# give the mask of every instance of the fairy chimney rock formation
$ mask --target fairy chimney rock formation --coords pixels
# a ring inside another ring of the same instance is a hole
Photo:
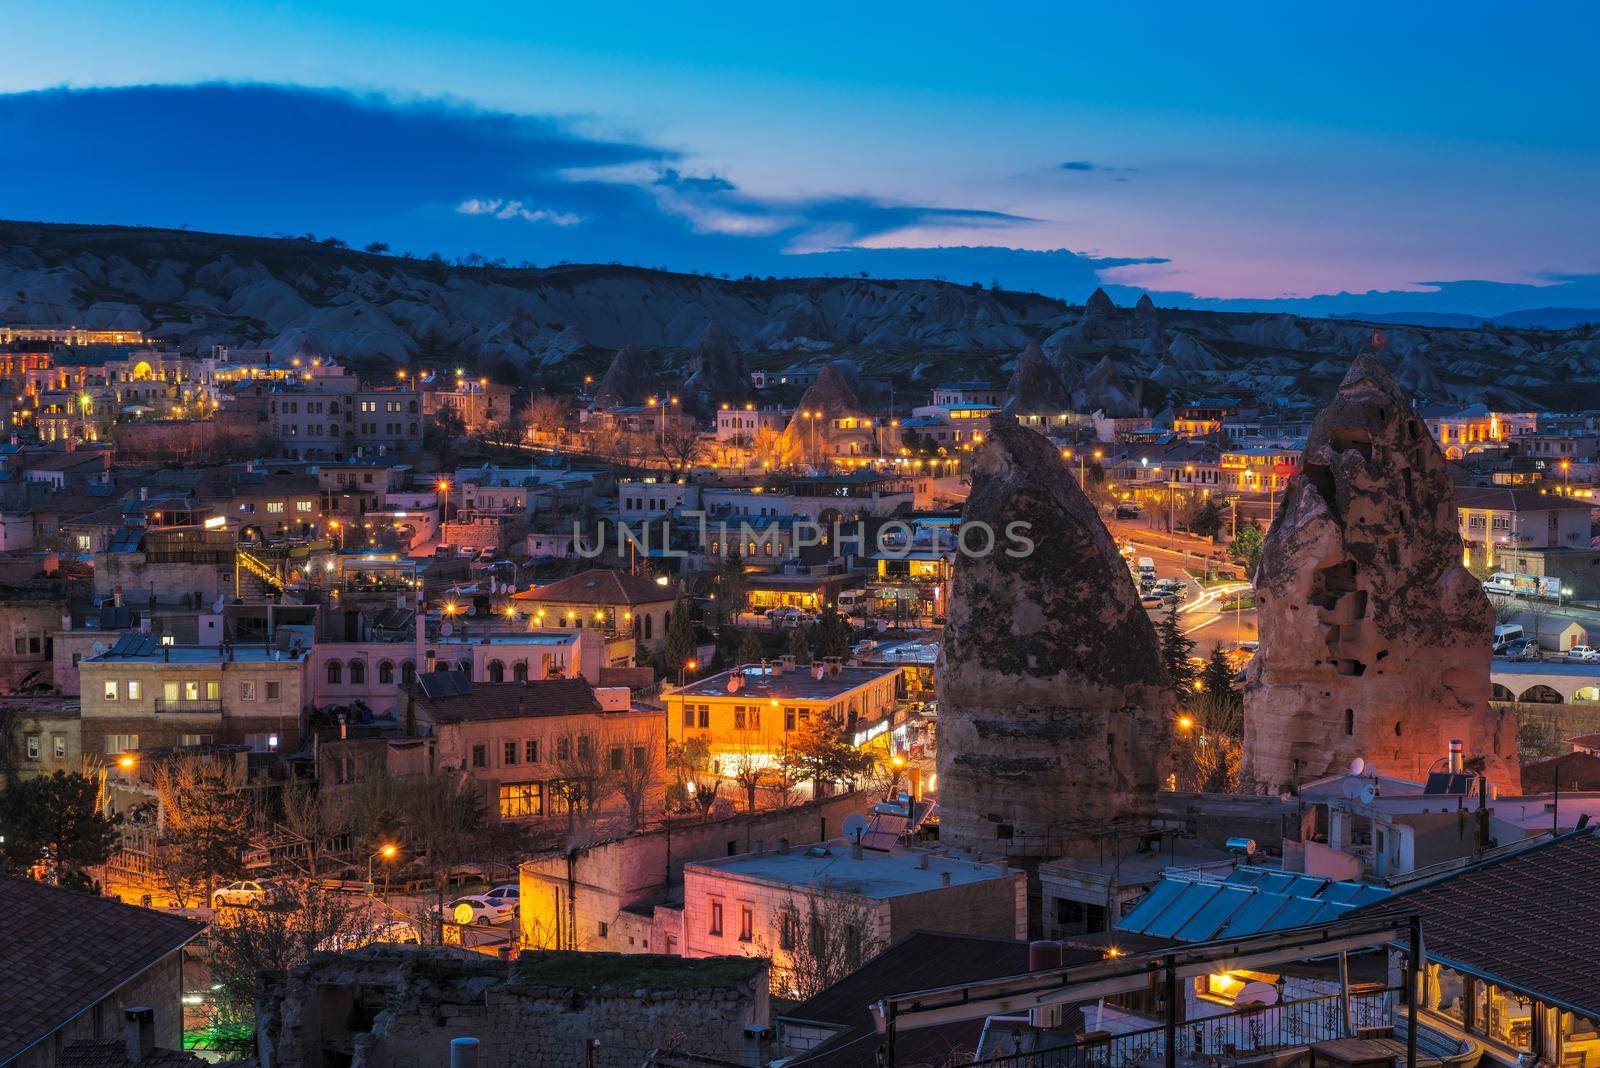
[[[1493,613],[1480,584],[1462,566],[1455,497],[1444,458],[1402,390],[1373,355],[1357,357],[1332,401],[1312,424],[1300,472],[1292,478],[1264,549],[1256,580],[1261,644],[1248,676],[1244,700],[1246,778],[1273,790],[1348,770],[1357,756],[1376,773],[1418,781],[1447,756],[1451,739],[1463,739],[1466,757],[1482,759],[1489,779],[1503,789],[1517,789],[1516,720],[1488,706]]]
[[[1175,705],[1159,656],[1156,634],[1135,590],[1126,566],[1091,502],[1081,492],[1051,441],[999,415],[976,461],[971,492],[963,512],[965,552],[957,557],[937,671],[940,718],[938,758],[942,842],[953,847],[1014,856],[1057,855],[1088,846],[1109,819],[1152,817]],[[994,551],[980,556],[986,539],[981,523],[994,532]],[[1008,531],[1030,540],[1031,546],[1008,537]]]
[[[1056,369],[1049,364],[1037,342],[1030,342],[1019,357],[1017,366],[1004,394],[1003,411],[1012,414],[1056,416],[1072,410],[1072,398]]]
[[[645,364],[642,356],[632,344],[628,344],[617,351],[595,392],[593,405],[598,408],[643,404],[649,394],[657,390],[657,383]]]

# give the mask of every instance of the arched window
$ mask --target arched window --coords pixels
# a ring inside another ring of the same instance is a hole
[[[335,685],[340,684],[342,680],[342,663],[336,660],[332,660],[327,663],[327,683]]]
[[[502,662],[498,660],[492,660],[488,666],[488,678],[491,683],[500,683],[504,681],[504,666]]]
[[[410,414],[418,414],[418,402],[414,400],[409,403],[408,410]]]
[[[349,663],[349,676],[351,684],[356,685],[363,685],[365,681],[365,665],[363,661],[356,659],[352,659]]]
[[[528,680],[528,665],[526,661],[517,661],[513,667],[513,681],[522,682]]]
[[[401,670],[401,681],[405,684],[410,684],[415,681],[416,673],[416,668],[414,662],[407,660],[402,663]]]
[[[652,639],[653,634],[652,617],[646,614],[643,622],[643,635],[646,640]]]
[[[389,661],[385,660],[380,662],[378,669],[378,680],[381,685],[391,685],[394,681],[394,664]]]

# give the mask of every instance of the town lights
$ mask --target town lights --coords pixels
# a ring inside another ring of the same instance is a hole
[[[137,757],[133,754],[124,753],[119,757],[117,763],[119,768],[123,770],[131,770],[137,766]]]
[[[665,587],[665,586],[669,585],[670,581],[669,577],[665,575],[661,575],[656,577],[655,581],[657,585]]]
[[[436,488],[439,493],[448,492],[450,488],[450,485],[448,481],[441,480],[437,484]]]
[[[1177,725],[1181,730],[1188,731],[1194,727],[1194,722],[1193,718],[1187,715],[1182,715],[1177,721]]]

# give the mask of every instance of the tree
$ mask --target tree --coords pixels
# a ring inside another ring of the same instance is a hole
[[[364,251],[370,254],[377,255],[382,255],[390,252],[390,246],[387,242],[375,241],[364,246]]]
[[[652,746],[648,733],[618,730],[606,735],[605,742],[612,789],[626,804],[630,830],[641,825],[647,809],[660,795],[663,779],[662,755]]]
[[[240,877],[243,871],[243,849],[248,839],[250,808],[241,777],[234,764],[194,755],[153,762],[150,782],[159,802],[163,829],[162,841],[161,874],[165,886],[183,905],[196,889],[206,902],[219,884]]]
[[[486,817],[481,789],[465,772],[444,771],[431,775],[410,777],[401,792],[401,824],[409,838],[414,854],[422,859],[431,875],[439,921],[436,931],[442,942],[445,897],[452,869],[466,861],[477,859],[482,850]]]
[[[15,782],[0,792],[0,865],[7,874],[29,876],[36,867],[42,868],[45,881],[72,888],[87,889],[93,884],[86,871],[106,862],[117,843],[120,816],[106,816],[97,777],[57,770],[53,775]]]
[[[851,627],[844,617],[831,605],[827,605],[813,626],[809,638],[810,647],[818,660],[833,657],[846,660],[851,654]]]
[[[1234,686],[1235,670],[1229,659],[1219,646],[1213,646],[1211,653],[1199,677],[1201,693],[1210,698],[1237,701],[1239,696]]]
[[[562,431],[571,423],[571,409],[570,398],[553,396],[543,391],[529,399],[521,409],[519,420],[524,428],[524,438],[532,443],[554,443],[560,438]]]
[[[820,796],[822,783],[842,784],[851,783],[869,770],[873,762],[872,755],[856,749],[847,735],[845,726],[825,713],[816,712],[798,726],[791,742],[795,768],[813,783],[813,795]]]
[[[256,987],[262,972],[287,970],[307,961],[312,953],[331,944],[356,946],[366,940],[372,919],[359,897],[322,890],[311,883],[292,881],[281,884],[285,899],[272,909],[232,910],[210,928],[209,974],[216,985],[217,1024],[246,1021],[252,1018]]]
[[[779,942],[775,948],[758,942],[761,954],[772,958],[772,992],[797,1000],[806,1000],[855,971],[885,948],[873,932],[873,916],[862,899],[826,883],[798,899],[792,895],[778,909]]]
[[[705,455],[706,443],[697,426],[690,418],[671,420],[656,436],[654,454],[673,476],[685,474],[700,462]]]
[[[758,664],[768,657],[765,646],[759,635],[753,630],[744,630],[737,653],[737,658],[740,664]]]
[[[810,643],[805,630],[796,627],[791,633],[788,643],[787,654],[792,657],[797,665],[809,665],[812,661],[812,656]]]
[[[1214,647],[1199,678],[1199,688],[1185,703],[1172,740],[1172,764],[1175,783],[1180,790],[1223,793],[1235,792],[1241,787],[1243,753],[1242,702],[1235,686],[1233,666],[1219,647]]]
[[[309,784],[292,784],[284,790],[282,801],[285,825],[305,842],[307,868],[312,877],[318,876],[323,850],[328,840],[349,828],[349,807],[344,796],[335,792],[321,791]]]
[[[665,638],[664,653],[668,677],[686,669],[688,662],[696,657],[698,646],[695,624],[691,617],[690,605],[686,598],[680,597],[673,607]]]
[[[747,584],[743,562],[737,550],[732,550],[724,559],[715,579],[715,591],[719,605],[732,617],[744,609],[747,590]]]
[[[551,788],[566,810],[569,845],[577,844],[580,827],[587,828],[601,802],[613,792],[615,784],[609,772],[605,758],[592,735],[580,734],[558,739],[556,769],[557,778],[550,783]]]
[[[1253,580],[1261,558],[1265,540],[1265,536],[1259,525],[1254,520],[1239,529],[1229,547],[1231,556],[1243,569],[1246,580]]]
[[[1220,503],[1212,498],[1208,498],[1189,509],[1188,513],[1181,521],[1194,534],[1204,537],[1213,537],[1218,534],[1222,527],[1224,511]]]
[[[1177,613],[1177,602],[1168,604],[1167,610],[1156,625],[1160,658],[1167,671],[1171,684],[1181,697],[1190,692],[1190,685],[1196,677],[1196,672],[1189,658],[1195,643],[1184,634],[1179,624]]]

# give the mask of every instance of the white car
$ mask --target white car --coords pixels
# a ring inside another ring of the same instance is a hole
[[[514,916],[517,908],[516,903],[483,895],[470,895],[456,899],[445,906],[445,916],[449,921],[460,925],[493,924]]]
[[[319,951],[334,952],[345,952],[375,943],[406,944],[420,944],[420,934],[415,925],[404,920],[395,919],[382,923],[372,929],[330,936],[320,941],[315,948]]]
[[[211,894],[211,904],[214,909],[231,906],[257,908],[276,902],[281,895],[279,888],[268,879],[244,880],[231,883],[216,890]]]
[[[1566,652],[1566,659],[1576,661],[1595,661],[1600,660],[1600,650],[1584,645],[1574,645]]]
[[[496,886],[485,892],[484,896],[515,906],[520,902],[520,888],[518,884],[505,884]]]

